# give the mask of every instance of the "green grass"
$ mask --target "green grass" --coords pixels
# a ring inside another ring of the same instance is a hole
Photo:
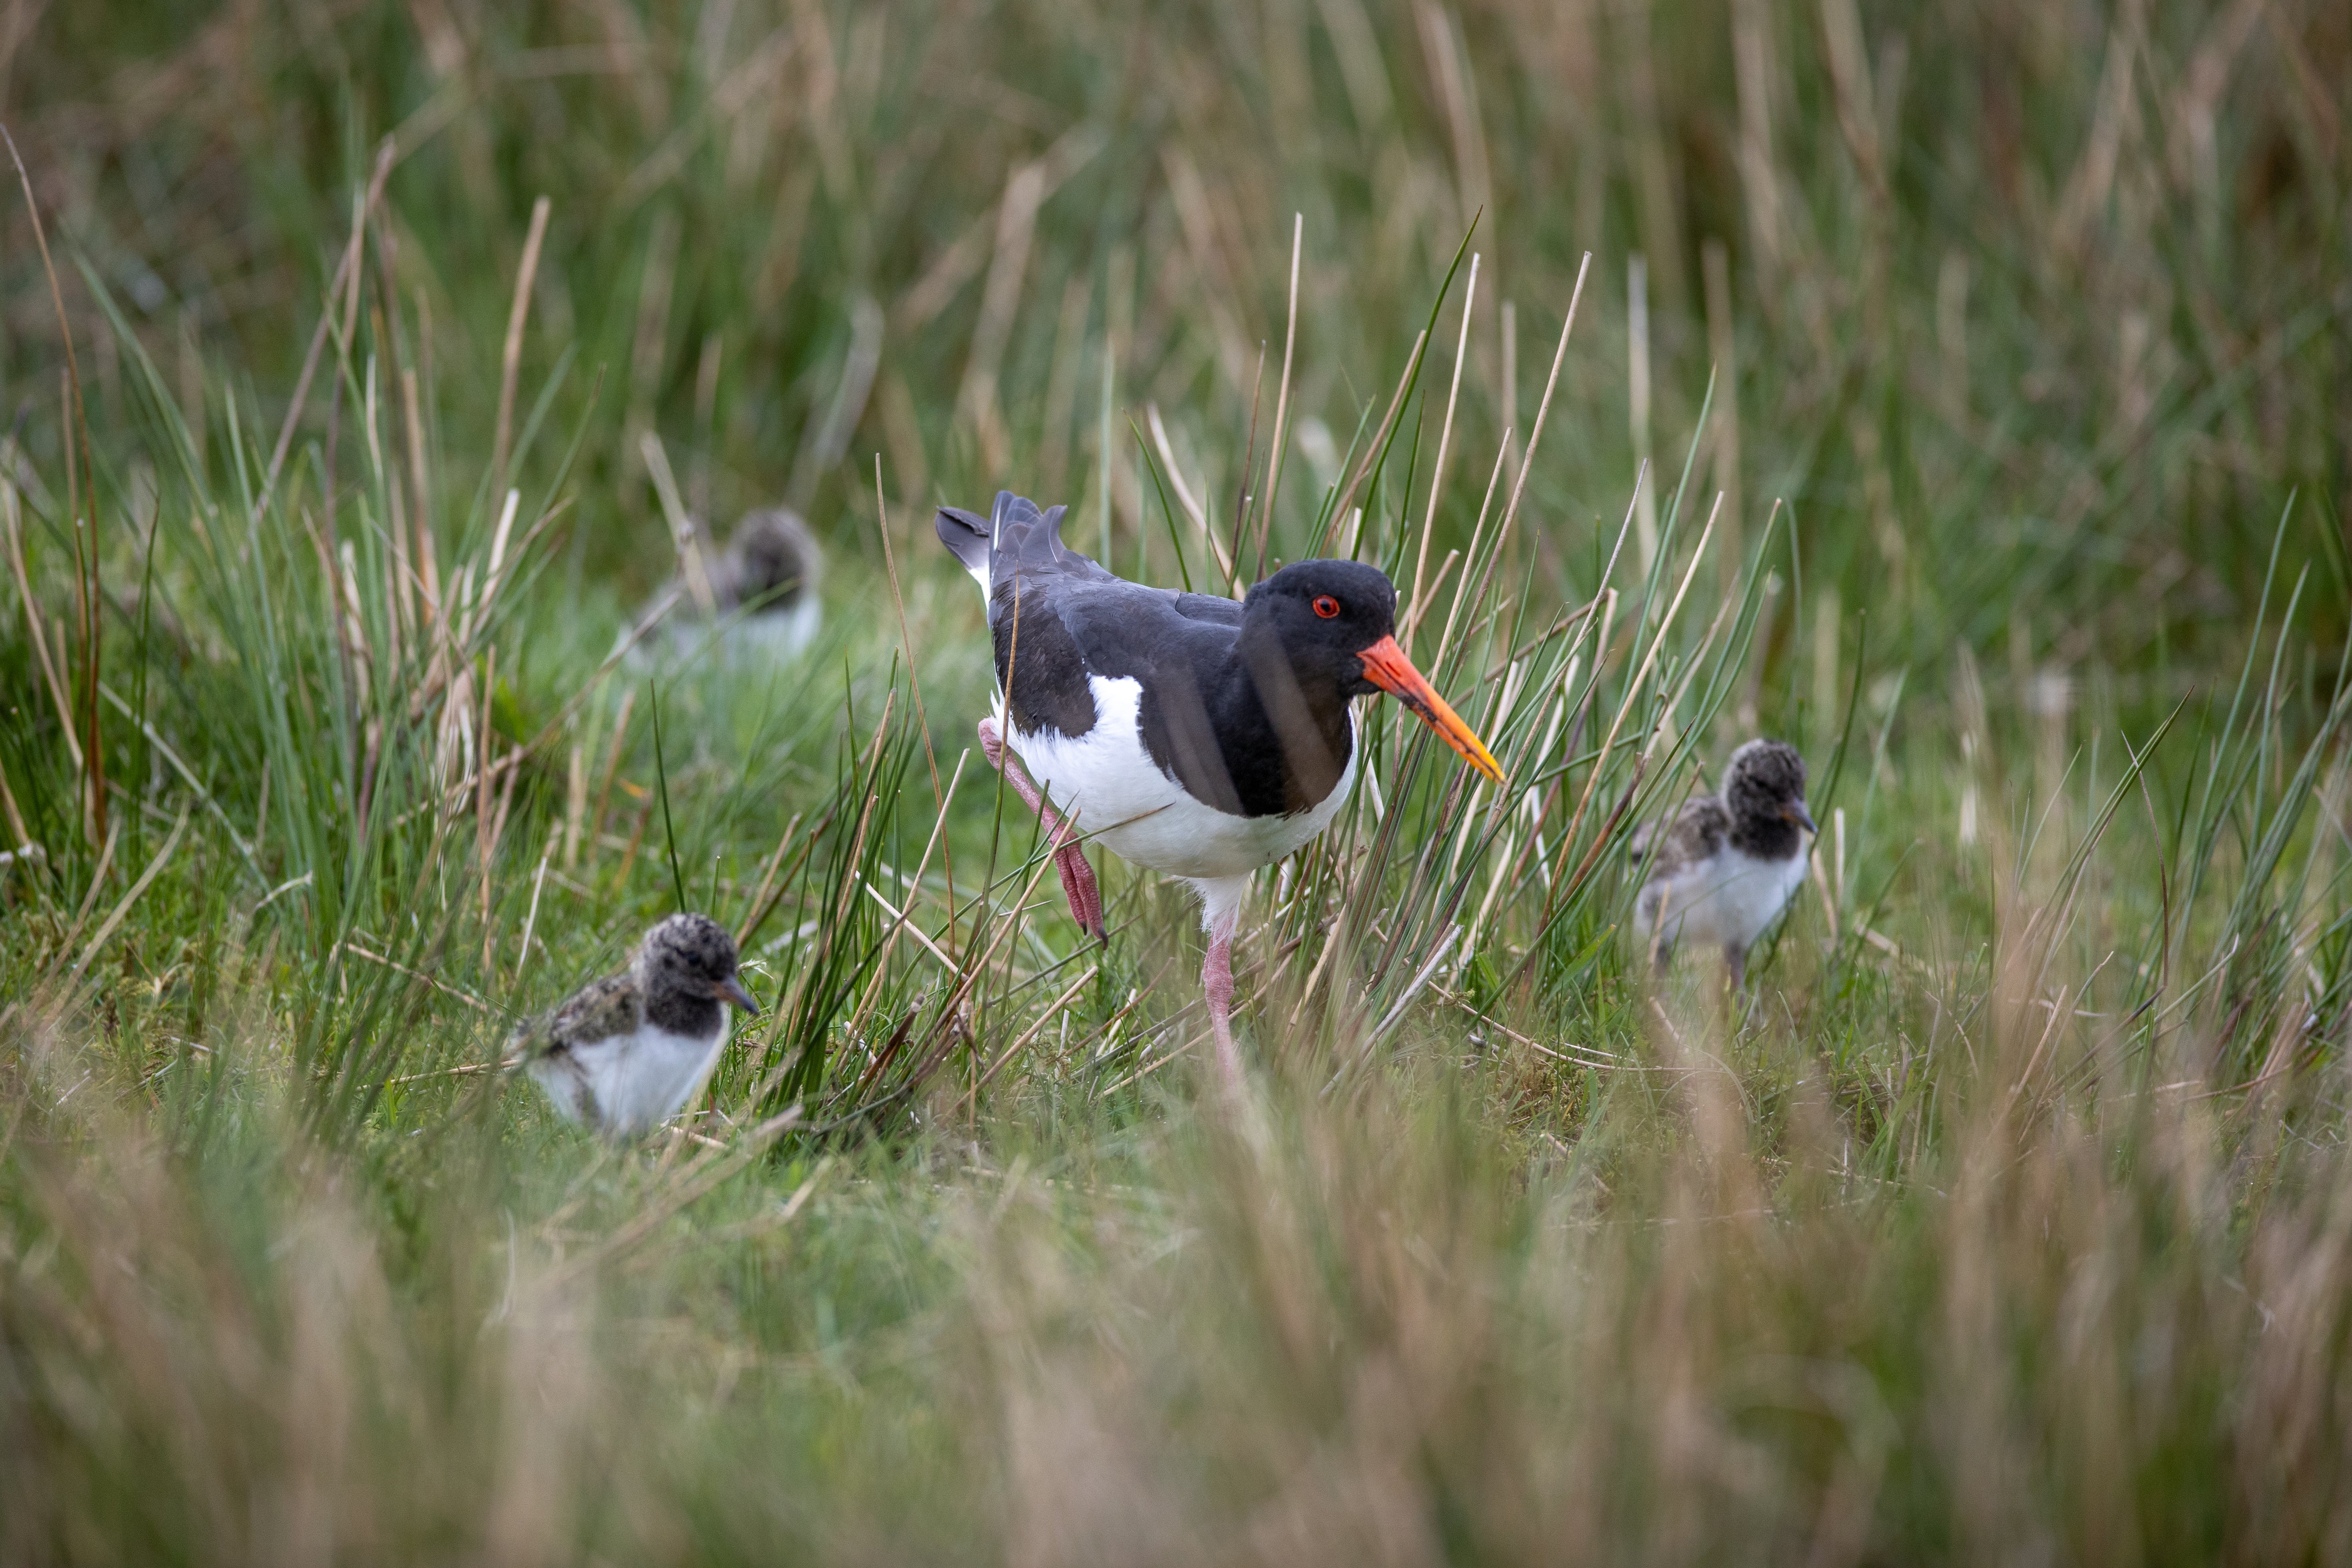
[[[1645,6],[835,7],[758,3],[554,8],[355,3],[329,8],[79,5],[44,12],[0,69],[56,277],[18,201],[0,256],[12,426],[0,447],[0,1555],[11,1562],[345,1560],[2349,1560],[2347,754],[2347,32],[2330,6]],[[1365,784],[1324,840],[1257,883],[1236,961],[1248,1093],[1211,1087],[1190,895],[1110,861],[1107,950],[1069,923],[1034,824],[973,752],[988,693],[981,610],[928,523],[1003,486],[1072,504],[1068,535],[1129,574],[1213,591],[1322,549],[1381,563],[1423,609],[1410,647],[1510,775],[1489,790],[1391,704],[1366,710]],[[497,1059],[511,1023],[612,964],[680,901],[741,931],[761,1003],[690,1124],[619,1150],[572,1131]],[[1696,960],[1656,984],[1624,930],[1638,874],[1622,841],[1760,731],[1807,752],[1821,868],[1735,1005]],[[752,671],[616,651],[677,561],[655,472],[715,524],[783,499],[825,537],[827,631],[798,663]],[[551,215],[510,354],[518,278],[540,195]]]

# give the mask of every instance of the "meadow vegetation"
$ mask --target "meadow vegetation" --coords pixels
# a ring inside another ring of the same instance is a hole
[[[1864,5],[1857,0],[1274,0],[1191,5],[94,0],[0,18],[0,113],[22,162],[0,248],[0,1559],[53,1561],[1923,1562],[2352,1561],[2352,940],[2347,482],[2352,476],[2352,12],[2322,0]],[[1066,534],[1127,574],[1223,593],[1286,559],[1353,553],[1398,581],[1412,656],[1495,749],[1509,784],[1486,787],[1391,705],[1367,709],[1365,783],[1326,839],[1258,881],[1235,956],[1249,1091],[1228,1101],[1206,1077],[1190,895],[1108,862],[1108,946],[1069,923],[1034,825],[975,753],[989,684],[982,610],[929,523],[1003,487],[1072,506]],[[637,1146],[600,1145],[499,1066],[506,1037],[683,903],[739,931],[761,1002],[692,1118]],[[1630,935],[1631,836],[1758,731],[1803,748],[1821,834],[1811,882],[1735,998],[1702,954],[1655,983]],[[826,542],[826,632],[796,663],[750,668],[636,635],[695,541],[781,501]]]

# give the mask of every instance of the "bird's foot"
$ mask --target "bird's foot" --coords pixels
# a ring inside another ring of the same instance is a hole
[[[1107,944],[1107,931],[1102,900],[1097,879],[1080,844],[1074,840],[1065,841],[1055,852],[1056,867],[1074,920],[1090,938]]]
[[[977,731],[986,760],[992,768],[1002,772],[1004,766],[1003,756],[1003,743],[1000,729],[993,718],[984,718],[978,721]]]

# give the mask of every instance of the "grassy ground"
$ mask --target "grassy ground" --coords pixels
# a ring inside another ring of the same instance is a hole
[[[2345,1149],[2352,936],[2345,847],[2352,28],[2330,5],[1632,5],[872,6],[254,4],[18,6],[0,28],[0,97],[29,185],[5,220],[0,921],[0,1552],[9,1560],[1816,1561],[2352,1561],[2352,1163]],[[1368,710],[1367,783],[1327,840],[1258,883],[1237,963],[1253,1083],[1239,1105],[1206,1091],[1190,898],[1111,863],[1108,950],[1082,944],[1022,812],[970,749],[987,692],[981,610],[928,523],[1003,486],[1072,503],[1070,535],[1130,574],[1222,591],[1276,560],[1347,552],[1387,566],[1412,605],[1412,652],[1503,759],[1510,787],[1484,789],[1390,706]],[[623,1150],[579,1135],[494,1064],[510,1023],[603,969],[681,900],[741,931],[762,1003],[690,1124]],[[1695,959],[1655,985],[1628,936],[1628,836],[1759,730],[1809,755],[1819,873],[1736,1002]],[[782,669],[614,656],[677,560],[668,520],[788,500],[826,538],[826,634]]]

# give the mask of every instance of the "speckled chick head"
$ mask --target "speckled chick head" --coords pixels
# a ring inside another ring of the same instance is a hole
[[[635,959],[636,976],[650,1005],[672,996],[715,1003],[720,999],[745,1001],[737,973],[738,952],[731,935],[717,922],[701,914],[683,913],[665,918],[648,931]]]
[[[734,568],[733,597],[738,605],[756,605],[764,609],[785,609],[815,586],[820,559],[817,544],[800,517],[787,509],[770,509],[749,513],[736,525],[728,546]]]
[[[1727,773],[1722,796],[1732,817],[1735,839],[1752,851],[1781,857],[1796,852],[1799,828],[1813,826],[1804,805],[1808,768],[1796,749],[1778,740],[1757,739],[1745,743],[1733,753]]]

